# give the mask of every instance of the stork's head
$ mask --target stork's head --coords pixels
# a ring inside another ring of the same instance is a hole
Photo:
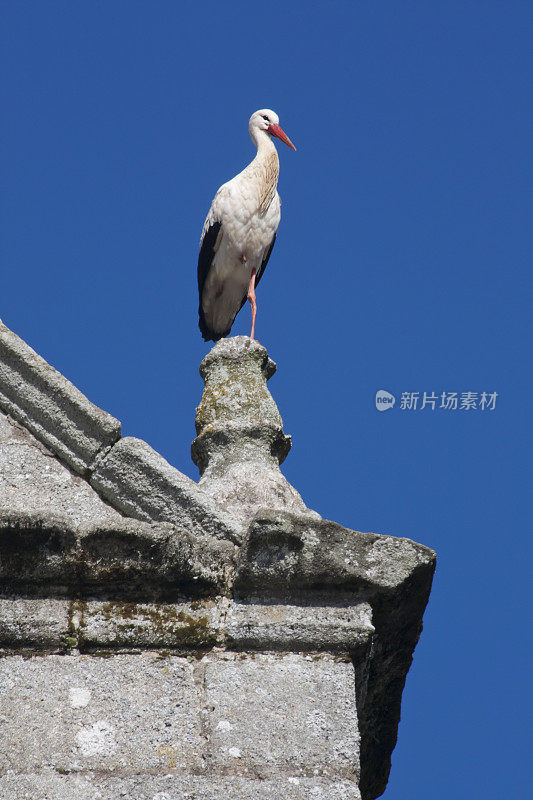
[[[262,109],[255,112],[251,117],[249,121],[249,129],[252,140],[256,142],[257,140],[255,135],[257,131],[263,131],[270,135],[279,139],[295,151],[295,146],[284,132],[279,125],[279,117],[275,112],[269,109]]]

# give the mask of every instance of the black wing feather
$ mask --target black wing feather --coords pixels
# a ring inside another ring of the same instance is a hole
[[[202,298],[204,286],[215,255],[215,246],[221,227],[222,223],[217,220],[208,228],[203,238],[198,260],[198,280],[199,302],[199,327],[203,337],[204,341],[216,340],[222,336],[215,333],[209,329],[206,322],[202,306]]]

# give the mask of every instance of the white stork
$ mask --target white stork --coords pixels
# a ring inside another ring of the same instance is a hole
[[[248,298],[252,311],[251,339],[254,339],[256,310],[255,288],[263,274],[273,248],[280,219],[280,198],[277,192],[279,169],[278,153],[270,137],[275,136],[294,150],[294,145],[280,127],[278,115],[268,108],[254,112],[249,121],[249,130],[252,140],[257,147],[257,155],[249,165],[233,179],[222,185],[216,194],[203,227],[198,264],[199,312],[199,327],[205,341],[215,341],[229,334],[236,315]]]

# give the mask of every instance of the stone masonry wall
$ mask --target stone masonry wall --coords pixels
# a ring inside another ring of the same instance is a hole
[[[353,531],[323,519],[308,507],[278,469],[291,447],[266,384],[276,369],[263,347],[244,336],[220,341],[201,364],[206,389],[196,416],[197,435],[191,450],[202,476],[198,484],[180,473],[141,440],[120,437],[120,423],[94,405],[0,322],[0,800],[256,800],[372,800],[385,790],[399,721],[402,689],[420,631],[435,564],[435,553],[410,540]]]
[[[4,734],[1,761],[0,796],[4,800],[27,797],[111,799],[125,797],[145,800],[237,800],[241,798],[307,798],[331,800],[360,798],[356,783],[359,745],[355,705],[353,668],[349,660],[324,655],[213,653],[193,658],[147,651],[141,654],[114,655],[111,659],[92,655],[51,656],[27,659],[17,655],[0,662],[2,697],[1,711]]]

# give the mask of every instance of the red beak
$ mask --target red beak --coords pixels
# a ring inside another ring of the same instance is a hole
[[[296,148],[292,142],[289,138],[284,132],[278,124],[271,124],[268,129],[268,133],[277,138],[291,148],[296,151]]]

